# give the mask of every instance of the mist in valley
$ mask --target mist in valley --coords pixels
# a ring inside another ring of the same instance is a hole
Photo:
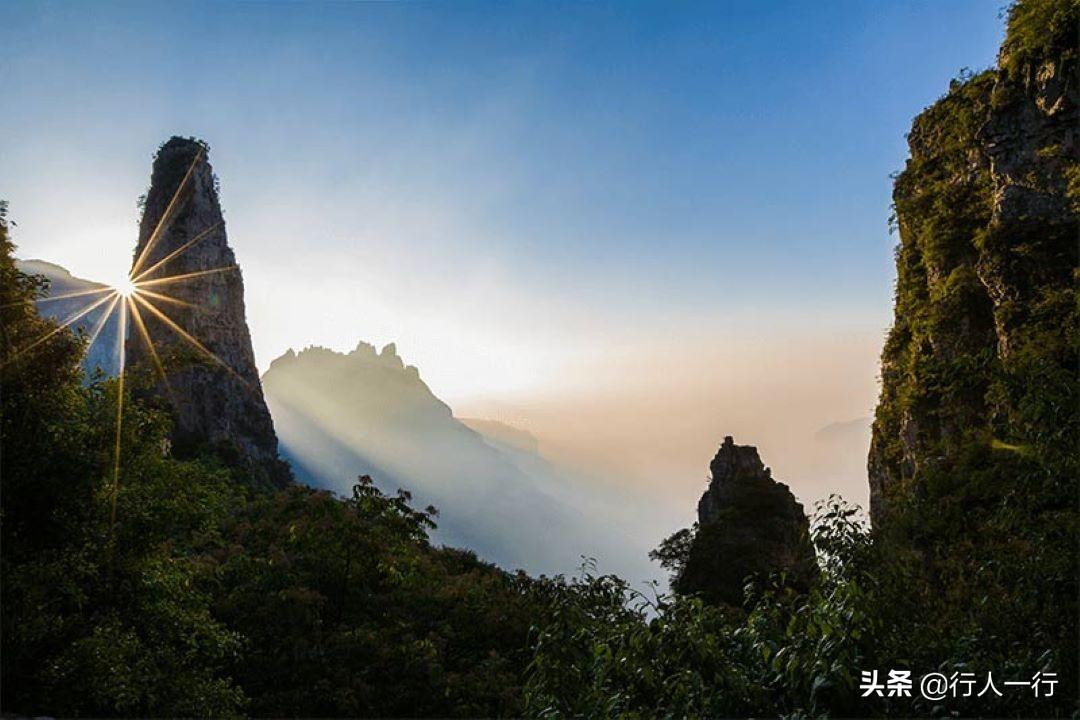
[[[604,572],[616,572],[637,584],[662,577],[647,559],[648,538],[638,537],[624,519],[635,498],[610,496],[578,476],[569,475],[530,448],[536,443],[528,434],[500,423],[470,420],[484,435],[455,418],[450,407],[433,395],[414,366],[406,366],[391,344],[380,351],[362,342],[350,354],[317,347],[287,353],[273,362],[262,380],[283,455],[290,461],[299,481],[348,496],[357,475],[371,475],[383,491],[408,490],[416,507],[434,506],[438,511],[433,542],[472,549],[482,558],[508,569],[521,569],[537,574],[575,573],[587,558]]]
[[[405,364],[392,344],[381,351],[363,342],[348,354],[315,347],[277,358],[262,379],[282,448],[302,482],[347,494],[357,474],[371,474],[385,491],[407,489],[417,506],[434,505],[440,510],[434,541],[469,548],[504,567],[551,574],[576,572],[584,558],[595,558],[601,571],[615,572],[637,583],[657,579],[666,588],[664,572],[646,559],[648,552],[670,533],[694,522],[697,501],[708,483],[708,465],[725,434],[759,448],[763,459],[812,514],[816,504],[835,493],[865,508],[870,415],[878,388],[871,369],[879,351],[877,334],[861,330],[837,330],[820,337],[790,333],[731,335],[726,342],[687,342],[696,349],[674,361],[661,347],[623,345],[616,351],[583,356],[576,372],[564,373],[565,382],[534,395],[459,399],[453,410],[420,379],[420,370]],[[798,355],[799,364],[783,353]]]

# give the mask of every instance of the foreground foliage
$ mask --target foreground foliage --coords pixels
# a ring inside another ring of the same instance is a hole
[[[644,598],[617,578],[586,573],[574,580],[555,583],[549,623],[539,634],[525,690],[526,708],[531,716],[715,717],[720,716],[920,716],[955,714],[966,716],[1069,717],[1078,710],[1071,637],[1032,632],[1030,608],[1018,606],[1013,597],[991,598],[969,606],[969,592],[984,583],[981,567],[960,590],[933,583],[921,558],[894,555],[873,538],[857,511],[836,498],[818,513],[814,536],[823,568],[816,585],[804,596],[793,592],[778,578],[761,588],[749,585],[744,612],[711,606],[694,597]],[[1035,698],[1030,690],[930,703],[919,696],[917,678],[932,671],[947,674],[971,671],[984,682],[988,671],[997,679],[1028,680],[1037,671],[1057,672],[1059,682],[1053,698]],[[861,670],[911,670],[916,682],[912,698],[861,697]],[[1012,590],[1032,607],[1062,601],[1059,584],[1074,576],[1065,575]],[[1007,576],[1027,560],[998,544],[994,566]],[[1057,563],[1064,566],[1075,557],[1070,548],[1056,545]],[[1050,551],[1041,550],[1031,561],[1044,560]],[[1058,617],[1065,628],[1072,621]]]

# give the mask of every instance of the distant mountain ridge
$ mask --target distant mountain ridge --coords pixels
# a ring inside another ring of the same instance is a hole
[[[532,433],[501,421],[489,419],[471,418],[457,418],[460,422],[482,435],[489,441],[501,447],[534,454],[539,452],[539,441]]]
[[[569,499],[575,490],[545,460],[530,451],[529,435],[496,422],[455,419],[450,407],[431,392],[415,366],[405,364],[392,343],[379,350],[362,341],[349,354],[319,347],[287,352],[273,361],[261,380],[283,450],[302,482],[348,494],[357,475],[370,473],[385,492],[401,488],[412,492],[417,505],[433,504],[440,512],[436,541],[467,547],[506,568],[521,568],[534,572],[570,572],[579,565],[583,551],[606,559],[615,553],[610,530],[600,527]],[[489,430],[486,437],[467,425]]]
[[[49,280],[49,293],[37,303],[38,312],[42,315],[61,322],[75,314],[101,296],[97,295],[87,295],[51,300],[59,296],[107,288],[105,284],[75,276],[67,269],[57,264],[39,259],[16,260],[16,268],[25,274],[43,276]],[[90,376],[99,369],[105,376],[115,376],[119,370],[119,323],[115,314],[103,326],[95,343],[88,348],[82,365]],[[90,335],[107,310],[107,304],[89,312],[72,324],[72,329]]]

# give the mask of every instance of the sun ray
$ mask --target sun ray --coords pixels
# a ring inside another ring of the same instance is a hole
[[[207,348],[199,341],[180,326],[141,294],[134,294],[133,298],[167,325],[177,334],[220,365],[246,387],[252,389],[250,383],[240,375],[223,360]]]
[[[163,230],[171,223],[173,213],[179,198],[190,179],[196,166],[203,156],[203,152],[200,148],[177,188],[155,228],[133,266],[130,275],[134,276],[138,273]]]
[[[109,295],[95,301],[89,305],[71,315],[52,330],[37,340],[10,356],[6,362],[11,362],[20,357],[34,348],[45,342],[89,313],[111,299],[114,295]]]
[[[146,296],[151,297],[173,304],[182,306],[200,312],[205,310],[201,306],[191,303],[160,293],[148,290],[140,286],[137,288],[136,293]]]
[[[138,284],[145,277],[157,269],[173,259],[200,241],[215,229],[222,225],[221,221],[206,229],[159,261],[132,277],[132,282]]]
[[[109,292],[114,289],[105,285],[104,287],[87,290],[73,292],[31,300],[21,300],[17,302],[0,306],[5,308],[28,303],[33,303],[37,304],[59,300],[87,296],[102,293]]]
[[[110,557],[110,576],[112,563],[112,550],[115,537],[115,527],[117,500],[121,462],[121,439],[126,361],[126,356],[124,344],[126,332],[126,311],[127,303],[123,302],[120,306],[118,341],[119,367],[117,394],[117,407],[115,429],[113,480],[111,491],[110,531],[109,553]]]
[[[101,318],[96,324],[92,332],[88,337],[84,351],[84,359],[102,331],[106,323],[107,323],[121,298],[120,294],[116,293],[113,297],[111,302],[103,314]]]
[[[131,296],[125,299],[128,304],[128,310],[131,316],[133,324],[145,343],[151,357],[152,361],[162,380],[171,398],[173,395],[172,388],[168,381],[165,370],[144,322],[140,311],[137,304]]]
[[[231,265],[218,268],[198,271],[160,278],[142,281],[138,283],[139,289],[149,285],[167,284],[202,276],[236,270],[240,269],[237,265]]]

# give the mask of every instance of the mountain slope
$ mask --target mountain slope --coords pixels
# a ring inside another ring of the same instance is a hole
[[[418,506],[433,504],[440,512],[435,538],[447,544],[467,547],[507,568],[519,567],[535,572],[572,572],[580,563],[582,554],[596,556],[603,564],[625,556],[634,543],[624,544],[601,519],[586,516],[572,499],[573,489],[538,456],[486,438],[453,417],[451,409],[431,392],[414,366],[406,366],[391,343],[380,351],[362,342],[347,355],[316,347],[276,358],[262,379],[284,454],[291,461],[301,481],[319,487],[347,493],[358,474],[371,474],[383,489],[391,491],[399,487],[412,492]]]

